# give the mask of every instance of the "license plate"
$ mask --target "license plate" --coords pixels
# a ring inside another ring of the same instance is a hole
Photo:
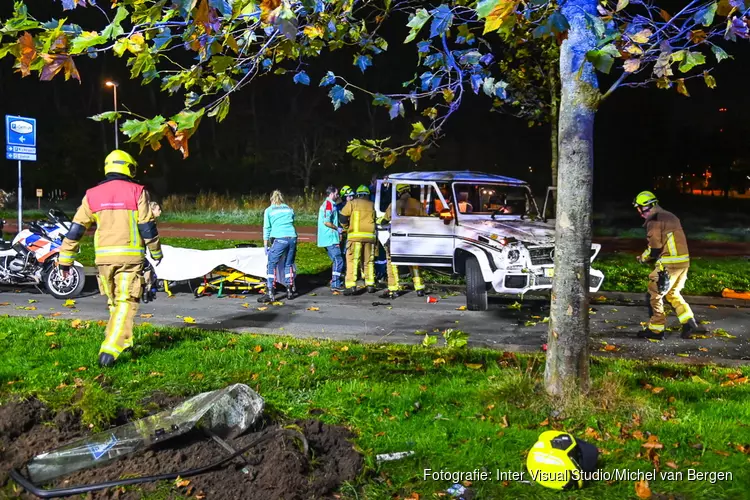
[[[552,278],[554,275],[554,268],[546,268],[545,267],[544,272],[545,277]]]

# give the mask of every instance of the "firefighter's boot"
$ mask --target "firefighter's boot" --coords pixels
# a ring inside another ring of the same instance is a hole
[[[645,329],[638,333],[638,337],[641,338],[651,339],[658,340],[663,340],[664,338],[664,333],[662,332],[654,332],[646,328],[647,329]]]
[[[99,354],[98,362],[101,367],[110,367],[114,365],[115,361],[115,357],[111,354],[103,352]]]
[[[349,288],[346,288],[343,293],[346,296],[350,296],[354,295],[355,291],[355,288],[353,287]]]
[[[367,293],[376,293],[376,287],[374,286],[367,286]]]
[[[692,334],[702,334],[708,332],[705,328],[697,324],[697,323],[693,317],[682,326],[681,338],[686,339],[690,339]]]
[[[420,297],[424,297],[425,295],[425,291],[422,289],[420,289],[416,291],[417,296]]]
[[[260,303],[270,303],[275,301],[275,294],[273,289],[268,289],[267,293],[258,298],[257,301]]]
[[[396,299],[398,295],[396,291],[387,290],[387,291],[380,295],[380,298],[387,299],[392,299],[390,300]]]

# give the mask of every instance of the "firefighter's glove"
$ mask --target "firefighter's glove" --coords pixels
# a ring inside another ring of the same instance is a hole
[[[657,283],[657,288],[659,293],[663,295],[669,291],[670,287],[670,277],[668,271],[665,269],[658,272]]]

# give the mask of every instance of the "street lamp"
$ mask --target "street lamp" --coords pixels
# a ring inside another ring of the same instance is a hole
[[[117,91],[118,83],[113,81],[108,81],[104,84],[108,87],[113,88],[114,112],[117,113]],[[115,115],[115,149],[119,149],[119,139],[118,120],[117,115]]]

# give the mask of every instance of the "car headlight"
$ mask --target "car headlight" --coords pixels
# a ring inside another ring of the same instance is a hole
[[[511,249],[513,250],[509,250],[507,256],[508,260],[511,264],[517,262],[520,258],[520,251],[516,249]]]

